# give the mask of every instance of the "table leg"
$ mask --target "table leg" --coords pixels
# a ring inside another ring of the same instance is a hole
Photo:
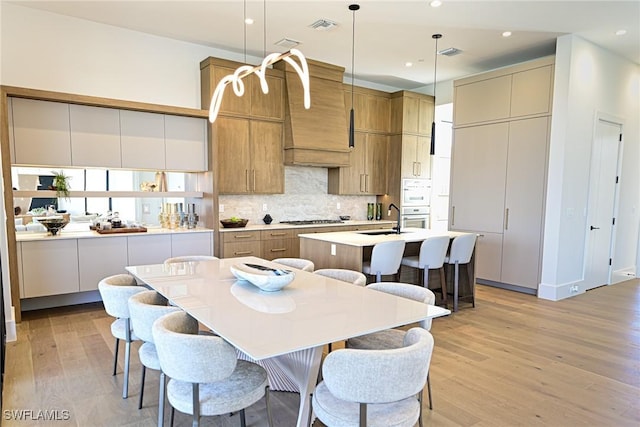
[[[306,426],[309,416],[310,406],[309,397],[314,390],[316,385],[322,357],[323,346],[319,346],[312,348],[306,349],[276,357],[271,359],[277,363],[298,386],[300,393],[300,403],[297,422],[297,427],[301,427]]]

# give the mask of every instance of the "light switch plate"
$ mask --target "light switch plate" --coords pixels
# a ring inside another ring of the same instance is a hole
[[[336,246],[335,244],[331,244],[331,250],[330,248],[331,254],[332,256],[336,256]]]
[[[219,204],[219,213],[223,213],[224,211],[224,204]]]

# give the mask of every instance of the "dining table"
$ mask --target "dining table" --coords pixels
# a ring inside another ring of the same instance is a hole
[[[256,257],[241,257],[176,263],[129,266],[125,269],[140,282],[155,290],[200,322],[204,326],[256,361],[267,361],[278,366],[297,386],[300,396],[297,426],[306,425],[310,412],[310,396],[316,385],[325,345],[381,330],[411,324],[425,319],[449,315],[450,311],[442,307],[425,304],[279,264]],[[230,268],[239,264],[253,264],[292,271],[295,278],[281,290],[273,292],[262,291],[248,281],[237,279]]]

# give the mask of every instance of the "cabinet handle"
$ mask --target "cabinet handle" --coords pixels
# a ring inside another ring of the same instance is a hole
[[[234,252],[234,255],[249,255],[253,253],[253,251],[237,251],[239,252]]]
[[[508,228],[509,214],[509,208],[506,208],[505,217],[505,230],[509,229]]]
[[[417,176],[417,170],[416,165],[417,167],[417,162],[414,161],[413,164],[413,175],[416,176]]]
[[[478,235],[476,236],[481,238],[486,236],[483,234],[476,234]]]
[[[284,232],[280,232],[282,233],[270,233],[270,236],[284,236],[287,234]]]
[[[367,174],[365,174],[365,192],[369,192],[369,175]]]
[[[286,248],[274,248],[269,251],[271,252],[283,252],[287,250]]]
[[[363,183],[363,179],[365,176],[364,174],[360,174],[360,192],[365,192]]]
[[[246,191],[250,191],[249,180],[249,170],[245,170],[245,185]]]
[[[421,162],[417,162],[418,170],[418,176],[421,176]]]
[[[252,190],[255,191],[256,191],[256,171],[254,168],[252,171]]]
[[[234,238],[237,239],[244,239],[253,237],[253,235],[234,235]]]
[[[455,206],[452,206],[452,212],[451,225],[454,226],[455,224]]]

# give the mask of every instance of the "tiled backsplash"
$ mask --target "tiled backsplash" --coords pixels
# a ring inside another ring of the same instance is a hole
[[[272,216],[274,222],[302,219],[338,219],[339,215],[350,215],[353,220],[366,220],[367,203],[372,203],[376,201],[375,196],[343,196],[328,194],[328,169],[316,167],[285,166],[285,194],[269,195],[219,195],[219,203],[224,206],[224,212],[220,213],[221,219],[235,216],[249,219],[250,223],[257,224],[263,224],[262,218],[268,213]],[[263,204],[267,205],[267,210],[263,211]],[[340,203],[340,210],[336,207]]]

